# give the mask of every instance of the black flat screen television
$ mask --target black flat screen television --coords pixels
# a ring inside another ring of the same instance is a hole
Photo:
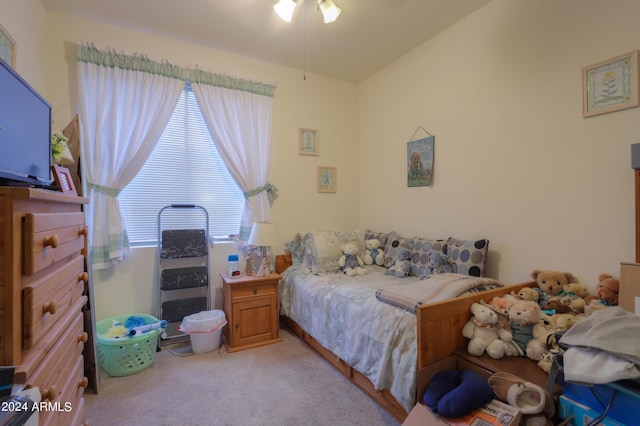
[[[6,63],[0,59],[0,185],[24,184],[38,186],[48,186],[51,182],[51,105]]]

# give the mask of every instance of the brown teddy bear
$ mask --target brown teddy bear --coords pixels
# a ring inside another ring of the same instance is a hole
[[[565,286],[574,283],[578,283],[578,279],[571,273],[548,270],[541,270],[535,269],[532,273],[532,277],[536,282],[538,286],[542,291],[538,302],[541,308],[549,313],[558,313],[577,312],[571,305],[570,301],[559,298],[551,299],[555,296],[562,295]]]
[[[595,293],[585,297],[586,306],[585,307],[585,313],[589,314],[596,310],[604,309],[609,306],[618,306],[619,283],[619,279],[613,277],[609,274],[600,274],[598,278],[599,282],[596,286]]]
[[[574,282],[565,285],[560,293],[550,298],[547,305],[549,309],[555,310],[555,313],[568,313],[579,314],[583,313],[586,303],[585,298],[590,294],[586,286],[580,283]]]

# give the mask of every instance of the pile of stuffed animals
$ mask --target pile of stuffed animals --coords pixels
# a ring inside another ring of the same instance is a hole
[[[472,316],[462,330],[463,336],[469,339],[467,349],[470,354],[480,356],[485,353],[496,360],[506,356],[525,356],[537,362],[544,371],[549,372],[555,355],[561,351],[558,342],[563,333],[583,318],[598,310],[618,305],[619,280],[608,274],[600,274],[594,294],[590,294],[586,287],[577,280],[572,273],[537,269],[531,273],[538,286],[522,288],[517,294],[513,293],[494,298],[488,302],[474,303],[470,309]]]

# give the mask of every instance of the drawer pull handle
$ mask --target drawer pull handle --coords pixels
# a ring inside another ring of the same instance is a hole
[[[87,377],[83,377],[82,379],[78,381],[78,388],[86,388],[88,385],[88,379]]]
[[[256,295],[258,291],[258,289],[257,288],[253,288],[253,294]]]
[[[78,342],[86,343],[88,340],[88,334],[85,332],[84,332],[78,336]]]
[[[51,246],[49,247],[55,248],[58,246],[59,242],[59,237],[56,233],[52,235],[44,238],[43,244],[45,248],[46,247]]]
[[[79,282],[82,281],[86,283],[87,282],[89,277],[87,272],[84,272],[78,276],[78,280]]]
[[[56,389],[55,385],[53,385],[48,389],[47,389],[43,392],[41,396],[43,401],[52,401],[57,397],[58,393],[57,389]]]
[[[54,315],[57,311],[58,307],[57,305],[57,301],[54,300],[49,303],[45,303],[43,306],[43,313],[49,313],[52,315]]]

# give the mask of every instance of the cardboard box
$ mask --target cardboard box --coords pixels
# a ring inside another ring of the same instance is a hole
[[[496,399],[494,399],[479,409],[459,419],[449,419],[433,414],[427,407],[422,404],[424,391],[436,373],[440,371],[453,370],[459,369],[458,360],[457,356],[451,356],[444,359],[419,370],[417,379],[416,396],[418,402],[417,406],[413,409],[407,419],[412,418],[411,414],[416,410],[414,418],[419,419],[423,423],[406,423],[412,426],[417,424],[430,425],[468,425],[475,424],[509,426],[517,426],[521,418],[521,413],[519,409],[511,406]],[[480,374],[485,376],[489,374],[488,372],[476,371]],[[422,408],[417,408],[419,404]],[[476,368],[481,369],[475,366],[472,370]]]
[[[451,419],[440,417],[440,419],[450,426],[477,425],[512,426],[518,426],[521,419],[521,411],[517,408],[496,399],[493,399],[479,409],[463,417],[456,419]]]
[[[628,263],[622,262],[620,269],[620,277],[619,300],[618,304],[626,310],[635,313],[636,315],[640,315],[640,264],[634,263]]]
[[[602,413],[598,411],[594,410],[563,395],[561,395],[559,399],[559,417],[564,420],[572,418],[571,423],[574,426],[584,426],[593,424],[594,419],[599,418]],[[617,422],[607,417],[606,417],[596,424],[598,425],[613,426],[626,426],[625,424]]]
[[[449,356],[449,357],[431,364],[428,366],[419,370],[417,374],[416,393],[416,401],[422,404],[424,392],[434,376],[440,371],[453,370],[457,370],[457,357],[453,356]]]
[[[402,424],[402,426],[447,426],[447,424],[438,419],[438,417],[431,412],[424,404],[418,403],[410,412],[406,419]]]

